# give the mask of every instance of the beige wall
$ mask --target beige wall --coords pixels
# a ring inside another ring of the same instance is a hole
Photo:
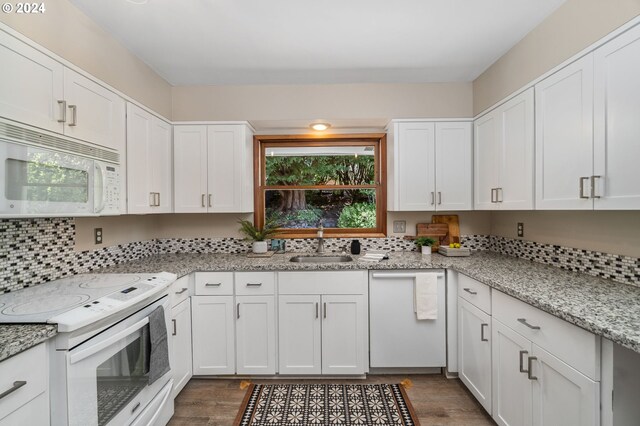
[[[171,86],[142,61],[135,56],[67,0],[47,0],[45,13],[32,15],[0,13],[0,20],[22,34],[105,82],[165,117],[171,119]]]
[[[431,223],[433,213],[427,212],[388,212],[387,217],[387,234],[399,236],[410,235],[416,235],[416,223]],[[487,211],[470,211],[466,212],[439,212],[436,214],[457,214],[459,217],[461,235],[466,235],[477,234],[488,235],[491,228],[491,212]],[[393,221],[402,220],[406,221],[406,234],[393,234]]]
[[[99,217],[79,217],[75,219],[76,227],[75,251],[99,249],[105,247],[132,242],[149,240],[155,238],[158,230],[158,218],[154,215],[129,215],[125,216]],[[103,243],[99,245],[94,244],[94,228],[103,228]]]
[[[640,257],[640,212],[636,211],[512,211],[508,212],[493,212],[491,218],[491,234],[505,237],[516,238],[516,222],[524,222],[524,239],[549,244],[554,244],[583,249],[592,250],[635,257]]]
[[[239,226],[236,222],[240,219],[245,219],[252,220],[254,214],[167,214],[158,216],[158,228],[156,231],[156,237],[161,238],[205,238],[228,237],[241,237],[238,231]]]
[[[473,109],[475,115],[481,112],[595,42],[640,13],[640,0],[568,0],[491,66],[473,82]]]
[[[205,86],[173,87],[173,119],[177,121],[202,120],[262,120],[266,121],[328,119],[382,119],[424,117],[440,118],[445,117],[467,118],[472,116],[472,83],[427,83],[425,84],[345,84],[323,85],[273,85],[251,86]]]

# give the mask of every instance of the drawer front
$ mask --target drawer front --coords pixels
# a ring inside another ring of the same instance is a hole
[[[366,294],[366,290],[368,279],[366,271],[298,271],[294,272],[278,272],[279,294],[330,294],[334,295],[345,294]]]
[[[275,291],[275,272],[237,272],[235,275],[235,285],[236,295],[273,295]]]
[[[233,272],[197,272],[195,275],[195,295],[233,295]]]
[[[498,291],[493,291],[492,296],[493,317],[497,319],[529,340],[560,359],[593,380],[598,381],[600,374],[600,338],[596,335],[525,303]]]
[[[0,363],[0,394],[15,388],[15,390],[0,399],[0,418],[1,420],[41,394],[46,392],[48,385],[48,359],[45,342],[30,349],[5,360]]]
[[[183,301],[187,299],[191,295],[190,282],[190,276],[188,275],[182,277],[178,279],[170,286],[169,290],[169,294],[171,301],[171,307],[175,307]]]
[[[465,275],[460,273],[458,276],[458,295],[480,309],[489,314],[492,314],[491,305],[491,288],[484,284]]]

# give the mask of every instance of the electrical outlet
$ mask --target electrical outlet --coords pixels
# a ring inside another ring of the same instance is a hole
[[[518,222],[517,225],[517,236],[520,237],[524,237],[524,225],[522,222]]]
[[[405,233],[406,231],[406,221],[394,221],[393,224],[393,232],[396,233]]]
[[[102,228],[94,228],[94,243],[97,244],[102,244],[103,240],[103,232]]]

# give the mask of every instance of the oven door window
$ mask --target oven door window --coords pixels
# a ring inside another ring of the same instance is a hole
[[[128,345],[98,366],[96,370],[97,387],[98,425],[105,425],[142,390],[148,385],[150,354],[149,325],[142,327],[139,337],[132,341]]]

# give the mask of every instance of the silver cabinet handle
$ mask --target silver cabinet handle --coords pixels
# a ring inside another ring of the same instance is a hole
[[[259,287],[263,284],[261,282],[259,283],[247,283],[246,286],[249,287]]]
[[[431,196],[431,200],[430,204],[433,205],[435,204],[435,192],[431,191],[433,192],[430,192]]]
[[[183,288],[179,291],[175,292],[175,294],[179,294],[178,295],[183,293],[189,289],[187,288]]]
[[[327,316],[327,312],[326,301],[323,305],[324,309],[324,317],[326,320]]]
[[[69,105],[68,108],[71,109],[72,113],[72,117],[71,122],[67,125],[71,127],[78,125],[77,124],[77,106],[75,105]]]
[[[316,302],[315,307],[316,308],[315,311],[315,318],[318,319],[319,315],[319,304],[320,303]]]
[[[173,330],[172,335],[173,336],[177,335],[177,324],[176,326],[177,322],[176,319],[172,319],[173,326]]]
[[[518,318],[517,321],[523,324],[529,328],[531,329],[538,330],[540,329],[540,326],[535,326],[528,323],[525,318]]]
[[[589,177],[580,177],[579,180],[579,198],[583,199],[587,199],[590,197],[584,195],[584,182],[587,180],[589,180]]]
[[[155,206],[155,194],[154,192],[150,192],[149,195],[149,205],[151,206]]]
[[[538,378],[537,377],[532,375],[532,362],[533,360],[537,360],[537,357],[533,357],[532,355],[532,357],[528,357],[528,365],[527,376],[529,380],[538,380]]]
[[[491,191],[491,202],[493,203],[497,202],[497,197],[494,197],[494,195],[497,191],[496,188],[492,188]]]
[[[203,208],[206,207],[205,202],[205,194],[202,194],[201,197],[201,205]]]
[[[208,194],[208,207],[212,207],[212,194]]]
[[[439,190],[438,192],[438,205],[441,205],[442,203],[442,194]]]
[[[464,291],[472,295],[476,295],[478,293],[475,291],[473,291],[469,288],[463,288]]]
[[[240,319],[240,303],[237,303],[237,319]]]
[[[485,328],[483,327],[487,326],[488,328],[488,324],[486,323],[482,323],[481,326],[481,341],[487,341],[489,340],[485,338],[484,333]]]
[[[5,391],[0,394],[0,399],[1,399],[16,391],[17,390],[27,384],[27,381],[14,381],[12,387],[9,389]]]
[[[67,105],[66,101],[62,100],[58,100],[57,102],[58,104],[61,108],[61,119],[58,119],[57,122],[61,123],[65,123],[66,121],[66,113]]]
[[[160,192],[156,193],[157,197],[156,202],[156,206],[160,206],[160,193],[158,193]]]
[[[528,373],[529,370],[524,370],[523,361],[523,355],[529,354],[528,353],[528,351],[524,350],[520,350],[522,351],[519,351],[519,371],[522,373]]]
[[[139,402],[132,408],[131,413],[134,413],[140,406],[140,402]]]
[[[503,188],[499,187],[501,188],[496,188],[496,202],[503,202]]]
[[[596,179],[598,179],[602,177],[599,175],[593,175],[595,176],[591,176],[591,198],[602,198],[598,195],[596,195]]]
[[[206,282],[205,287],[219,287],[223,284],[221,283],[207,283]]]

